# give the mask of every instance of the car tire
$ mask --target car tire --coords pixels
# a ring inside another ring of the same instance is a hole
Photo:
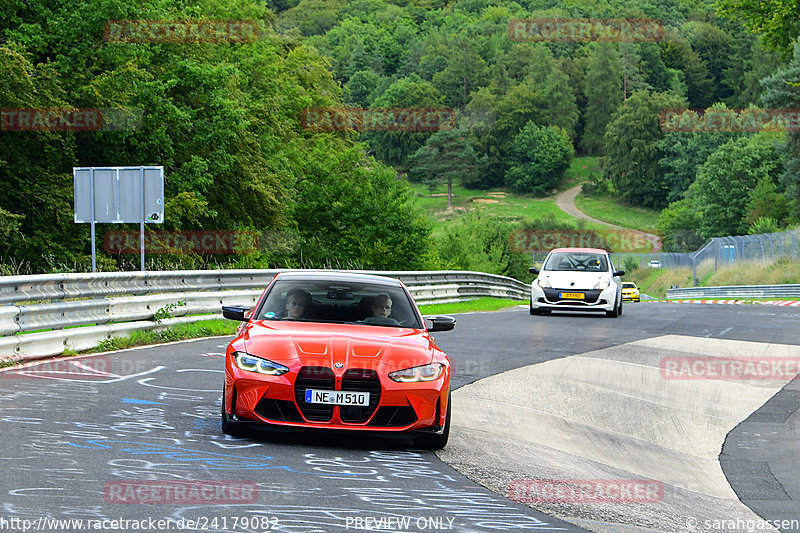
[[[619,303],[618,314],[620,316],[622,316],[623,312],[623,303],[624,303],[621,299]]]
[[[451,413],[452,405],[450,392],[448,395],[448,405],[446,415],[444,428],[441,434],[422,434],[413,437],[413,442],[416,447],[427,450],[436,450],[444,448],[448,441],[451,422]]]
[[[538,309],[534,309],[531,305],[530,310],[530,315],[541,315],[542,313],[542,311]]]
[[[620,312],[619,313],[621,306],[621,302],[616,302],[614,308],[610,311],[606,311],[606,316],[609,317],[615,318],[619,316]]]
[[[231,420],[231,416],[225,412],[225,389],[223,385],[223,390],[221,406],[221,429],[223,434],[233,436],[241,437],[246,436],[246,432],[234,422]]]

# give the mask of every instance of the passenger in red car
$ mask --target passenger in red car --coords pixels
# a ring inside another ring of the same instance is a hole
[[[372,312],[374,317],[382,317],[387,318],[390,316],[392,309],[392,300],[388,294],[381,294],[376,297],[372,307]]]
[[[312,302],[312,298],[310,293],[298,288],[289,291],[287,295],[286,308],[286,318],[291,319],[297,319],[302,318],[311,306]]]

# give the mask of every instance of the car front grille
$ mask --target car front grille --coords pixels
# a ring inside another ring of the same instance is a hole
[[[369,406],[340,406],[340,416],[343,423],[363,423],[367,421],[375,411],[380,401],[381,391],[381,386],[377,371],[366,369],[349,369],[343,374],[341,391],[369,392],[370,396]]]
[[[551,302],[557,302],[581,305],[582,304],[591,304],[596,303],[602,291],[597,289],[587,290],[563,289],[543,289],[547,300]],[[563,292],[576,292],[585,294],[585,299],[561,299],[559,294]]]
[[[306,389],[335,390],[335,377],[333,372],[330,368],[324,367],[302,367],[295,381],[294,390],[296,402],[305,418],[310,421],[325,422],[332,420],[334,405],[315,404],[305,403],[305,393]]]

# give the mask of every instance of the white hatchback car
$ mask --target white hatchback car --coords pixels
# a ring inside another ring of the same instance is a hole
[[[621,277],[626,273],[622,270],[615,270],[607,251],[601,249],[583,248],[557,248],[548,253],[541,270],[532,267],[530,271],[538,276],[532,283],[530,307],[530,315],[548,314],[554,310],[585,311],[605,311],[607,316],[616,317],[622,314]]]

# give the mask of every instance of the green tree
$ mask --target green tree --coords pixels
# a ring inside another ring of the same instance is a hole
[[[642,60],[641,69],[645,77],[645,82],[652,87],[653,90],[659,92],[668,92],[670,88],[670,83],[669,74],[661,56],[661,50],[657,43],[639,43],[639,54]]]
[[[771,0],[767,2],[756,0],[716,0],[717,13],[723,16],[741,20],[749,30],[762,36],[763,41],[768,49],[778,52],[786,59],[791,56],[795,41],[800,33],[800,13],[796,2],[792,0]]]
[[[436,132],[428,139],[425,145],[419,149],[409,160],[410,165],[409,174],[413,181],[420,181],[433,188],[443,183],[447,184],[448,190],[448,208],[452,208],[452,186],[455,181],[469,182],[474,181],[480,169],[480,163],[475,154],[472,143],[468,136],[468,132],[462,129],[454,129]]]
[[[684,76],[684,82],[687,88],[687,97],[691,108],[707,108],[714,102],[713,98],[714,90],[713,82],[710,76],[707,64],[700,57],[687,41],[678,39],[662,43],[662,55],[665,65],[669,68],[681,70]]]
[[[745,222],[752,225],[762,218],[768,218],[777,222],[780,226],[784,226],[789,223],[790,215],[790,208],[788,200],[778,189],[778,187],[770,177],[762,177],[757,184],[748,195],[748,200],[745,218]]]
[[[579,114],[575,98],[570,87],[568,75],[555,67],[546,78],[544,94],[546,125],[557,126],[565,130],[571,139],[575,138],[575,129]]]
[[[784,68],[763,80],[764,93],[761,98],[766,107],[796,109],[800,108],[800,43],[795,48],[795,55],[791,62]],[[781,151],[783,157],[784,171],[780,178],[780,183],[792,205],[793,218],[800,219],[800,131],[788,131],[785,136]]]
[[[689,252],[699,249],[704,241],[701,235],[701,217],[690,188],[690,193],[686,197],[672,203],[661,212],[658,223],[658,229],[665,252]]]
[[[505,183],[518,192],[533,192],[537,194],[542,194],[558,185],[570,163],[574,150],[568,136],[565,131],[557,127],[539,127],[531,120],[514,139],[511,161],[511,165],[505,175]]]
[[[653,88],[646,82],[646,76],[642,70],[642,61],[636,47],[633,43],[621,42],[619,46],[622,64],[623,88],[624,99],[630,97],[634,92]]]
[[[661,112],[665,109],[680,107],[683,102],[674,96],[646,91],[640,91],[631,96],[614,115],[605,132],[602,163],[604,177],[612,182],[619,195],[625,200],[631,203],[651,207],[664,206],[669,190],[658,169],[658,162],[664,156],[659,144],[664,135],[659,120]]]
[[[364,146],[342,146],[340,142],[327,135],[320,135],[310,140],[312,146],[300,168],[305,177],[297,182],[297,200],[294,215],[300,237],[301,249],[296,252],[297,264],[303,267],[326,268],[406,269],[410,270],[426,268],[430,257],[430,224],[413,202],[409,188],[403,181],[396,179],[396,172],[371,158],[364,158]]]
[[[505,179],[505,175],[510,163],[514,138],[528,122],[546,123],[546,104],[542,87],[530,76],[514,87],[501,97],[495,96],[487,88],[482,88],[475,92],[468,106],[468,110],[489,111],[495,117],[490,127],[481,132],[476,132],[476,152],[487,157],[480,186],[487,188],[502,185]]]
[[[612,115],[623,101],[622,84],[622,66],[619,55],[613,45],[606,43],[596,43],[590,52],[585,81],[586,108],[585,113],[585,126],[581,146],[585,152],[593,154],[599,153],[603,145],[603,137],[606,127]]]
[[[450,50],[445,69],[435,74],[432,81],[442,96],[446,104],[453,107],[462,107],[468,103],[470,93],[488,81],[489,75],[489,70],[485,61],[479,54],[473,40],[465,36],[455,39]]]
[[[720,146],[699,169],[697,179],[692,186],[695,190],[696,205],[701,216],[701,235],[705,238],[720,236],[746,234],[748,227],[746,217],[751,191],[763,180],[776,180],[783,170],[780,155],[773,141],[768,136],[758,135],[754,137],[736,139]]]
[[[348,91],[348,102],[363,107],[368,107],[371,102],[373,94],[377,88],[380,77],[378,74],[372,71],[357,71],[350,78],[346,86]]]
[[[374,100],[371,107],[375,108],[398,107],[412,108],[441,106],[441,96],[433,85],[415,74],[393,82],[386,91]],[[365,136],[379,159],[388,164],[397,166],[404,169],[408,167],[408,158],[416,152],[425,142],[432,133],[426,132],[402,131],[368,132]]]
[[[720,145],[745,134],[737,132],[666,132],[663,138],[659,143],[659,149],[664,153],[658,164],[665,184],[668,190],[666,201],[671,203],[680,199],[696,178],[698,169],[706,160]],[[723,104],[715,104],[706,113],[712,113],[718,110],[724,111],[728,108]]]
[[[734,43],[732,37],[722,29],[709,23],[696,21],[691,21],[684,25],[683,30],[688,36],[692,48],[707,66],[712,85],[712,101],[724,101],[732,95],[731,88],[724,82],[725,72],[731,65],[731,59],[734,54]]]

